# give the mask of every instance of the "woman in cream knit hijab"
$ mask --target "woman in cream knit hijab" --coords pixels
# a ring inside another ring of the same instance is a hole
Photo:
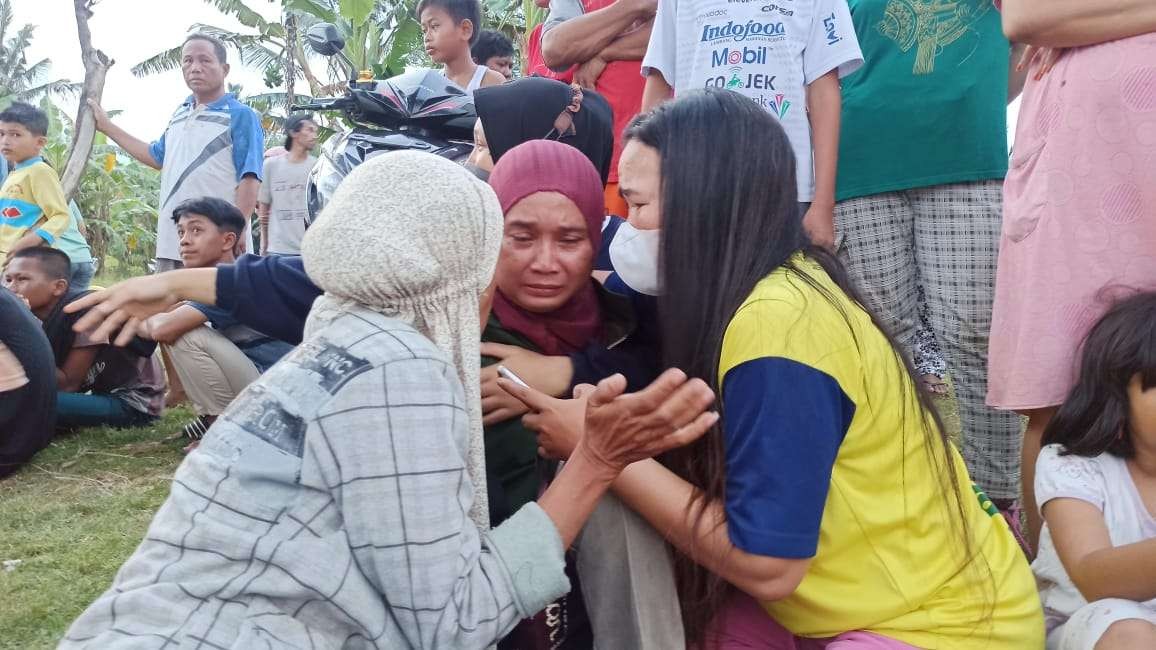
[[[307,232],[301,247],[307,274],[326,294],[314,304],[313,314],[355,303],[408,323],[434,343],[455,365],[465,391],[469,423],[468,469],[475,493],[470,515],[479,526],[488,527],[488,508],[480,400],[479,359],[479,298],[491,283],[501,244],[503,215],[493,190],[458,166],[431,155],[402,152],[390,154],[390,164],[364,165],[355,169],[356,179],[346,184],[364,189],[336,193],[330,206]],[[404,186],[405,192],[389,191]],[[306,335],[315,327],[307,324]]]
[[[61,648],[159,648],[171,645],[234,648],[486,648],[569,589],[562,554],[625,464],[696,439],[716,418],[703,412],[713,397],[704,384],[673,370],[640,394],[622,395],[622,377],[608,379],[570,419],[585,418],[584,430],[567,465],[544,494],[492,530],[479,522],[486,511],[477,376],[480,302],[497,260],[502,218],[493,192],[460,166],[428,154],[397,152],[368,161],[350,173],[303,242],[306,270],[327,293],[314,305],[302,343],[237,397],[175,473],[172,492],[155,517],[143,542],[120,570],[113,585],[78,618],[61,644]]]

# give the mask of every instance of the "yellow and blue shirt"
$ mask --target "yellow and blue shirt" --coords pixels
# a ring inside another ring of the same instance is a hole
[[[932,466],[942,458],[942,442],[925,437],[917,394],[897,354],[866,312],[845,295],[818,264],[798,254],[791,266],[778,269],[761,281],[732,318],[724,337],[719,369],[723,405],[727,476],[725,504],[729,537],[738,548],[757,555],[812,560],[807,574],[791,597],[763,604],[769,615],[797,636],[823,638],[854,630],[872,631],[919,647],[986,650],[1037,648],[1044,646],[1042,612],[1029,567],[1002,517],[971,483],[959,452],[950,449],[974,550],[982,560],[964,569],[957,512],[948,509],[942,484]]]
[[[7,255],[12,248],[29,230],[33,230],[49,245],[55,245],[58,237],[70,226],[71,217],[57,173],[38,156],[17,164],[0,189],[0,259]]]

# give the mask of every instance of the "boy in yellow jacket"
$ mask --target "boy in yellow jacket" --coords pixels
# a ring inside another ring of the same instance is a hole
[[[16,102],[0,114],[0,154],[15,167],[0,189],[0,265],[5,265],[13,253],[28,248],[45,244],[54,245],[58,237],[69,227],[71,218],[58,175],[40,156],[47,139],[48,119],[44,112],[28,104]]]

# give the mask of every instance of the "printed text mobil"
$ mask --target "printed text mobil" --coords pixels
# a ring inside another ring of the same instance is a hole
[[[725,47],[720,50],[712,51],[712,68],[742,64],[767,65],[769,47],[750,48],[744,47],[740,50]]]

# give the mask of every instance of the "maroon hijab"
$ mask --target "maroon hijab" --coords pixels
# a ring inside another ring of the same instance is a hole
[[[495,165],[489,180],[505,214],[521,200],[536,192],[558,192],[573,201],[585,218],[588,236],[595,254],[601,245],[601,229],[605,214],[603,188],[600,175],[591,162],[577,149],[555,141],[533,140],[508,150]],[[494,293],[493,311],[503,326],[524,336],[547,355],[564,355],[580,350],[600,334],[602,316],[592,279],[566,303],[550,313],[534,313],[521,308],[504,296],[500,289]]]

